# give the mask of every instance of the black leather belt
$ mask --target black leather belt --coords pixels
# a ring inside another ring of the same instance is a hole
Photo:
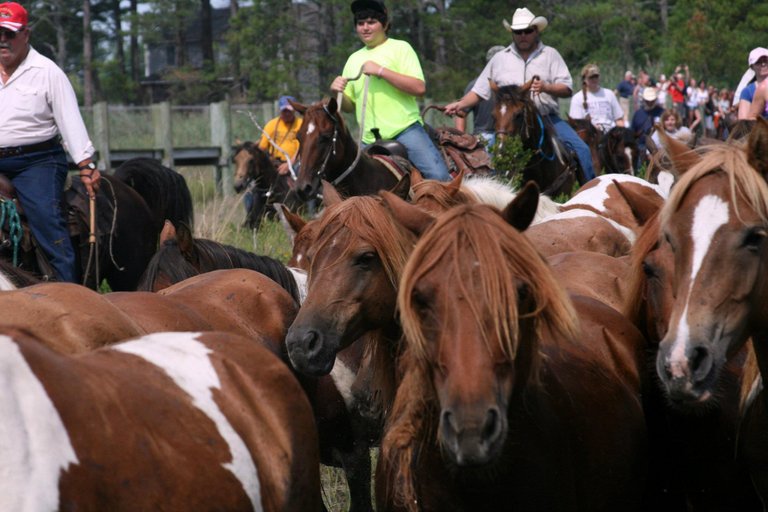
[[[40,143],[14,147],[0,147],[0,158],[5,158],[18,156],[30,153],[54,149],[61,146],[61,141],[59,136],[56,137]]]

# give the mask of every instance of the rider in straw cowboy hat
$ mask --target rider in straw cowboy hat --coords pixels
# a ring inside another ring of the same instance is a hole
[[[446,106],[445,114],[454,115],[463,109],[471,108],[481,100],[490,98],[492,94],[488,80],[492,80],[500,86],[511,85],[521,85],[537,76],[532,85],[531,90],[534,94],[534,100],[542,116],[552,124],[559,138],[565,145],[576,153],[587,180],[591,179],[595,176],[589,149],[568,123],[559,117],[558,98],[567,98],[572,96],[572,79],[567,66],[558,51],[540,42],[540,34],[548,25],[546,18],[534,15],[528,8],[518,8],[513,15],[512,22],[503,21],[504,27],[513,33],[513,43],[504,50],[496,54],[486,66],[478,78],[473,88],[459,100]]]

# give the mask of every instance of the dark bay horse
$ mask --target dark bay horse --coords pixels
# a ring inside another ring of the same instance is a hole
[[[670,400],[656,373],[656,361],[659,354],[659,343],[667,335],[676,293],[674,289],[676,255],[660,228],[660,209],[650,210],[630,254],[630,269],[626,277],[627,299],[624,309],[626,315],[643,333],[649,343],[647,370],[654,383],[645,397],[646,414],[651,442],[648,505],[650,509],[671,509],[686,507],[690,510],[763,510],[745,468],[735,457],[740,419],[739,398],[748,350],[746,346],[733,355],[724,367],[712,397],[704,403],[691,402],[687,403]],[[672,153],[676,158],[680,171],[684,171],[699,158],[684,145],[673,143]],[[627,190],[626,197],[633,201],[631,191]]]
[[[577,179],[580,167],[577,160],[569,154],[564,145],[556,139],[554,129],[545,122],[530,95],[531,80],[522,86],[515,85],[498,87],[495,83],[491,84],[495,100],[494,114],[497,139],[501,151],[506,137],[519,136],[524,148],[532,152],[532,157],[522,172],[522,182],[535,181],[542,192],[551,197],[556,197],[561,194],[570,194]],[[584,183],[583,179],[579,178],[579,182]]]
[[[360,148],[350,133],[334,97],[308,106],[291,102],[295,109],[303,115],[303,123],[298,135],[300,142],[300,155],[301,167],[296,185],[297,194],[305,201],[315,197],[319,191],[322,179],[330,182],[345,196],[374,194],[381,190],[391,190],[411,167],[409,162],[403,158],[395,156],[388,157],[372,156]]]
[[[112,290],[133,290],[156,248],[158,234],[152,212],[142,197],[128,185],[110,175],[103,175],[103,180],[95,201],[95,243],[91,243],[90,206],[87,194],[79,176],[73,176],[71,185],[65,192],[65,210],[76,257],[76,265],[82,283],[95,290],[105,279]],[[8,198],[2,201],[4,215],[1,228],[3,241],[0,245],[0,257],[12,262],[41,280],[53,280],[53,271],[28,230],[23,211],[17,216],[16,199]],[[14,220],[17,231],[8,228]],[[11,204],[15,207],[7,209]]]
[[[2,405],[3,449],[0,464],[8,486],[0,500],[3,510],[43,509],[48,510],[118,510],[126,507],[147,510],[321,510],[317,434],[310,406],[300,386],[285,364],[255,339],[224,333],[179,332],[148,335],[85,354],[71,355],[54,351],[25,331],[4,325],[0,330],[0,358],[8,385]]]
[[[273,258],[257,254],[229,245],[201,238],[194,238],[189,228],[182,223],[177,228],[167,221],[161,235],[160,246],[150,261],[137,287],[140,291],[158,291],[195,275],[214,270],[223,269],[245,268],[262,273],[285,288],[297,302],[301,302],[305,286],[306,277],[304,272],[291,269]]]
[[[402,377],[383,438],[377,474],[377,508],[384,510],[640,510],[644,490],[646,438],[642,406],[644,339],[620,313],[592,299],[567,296],[535,249],[517,229],[524,229],[534,217],[538,189],[526,186],[502,214],[487,205],[461,205],[433,218],[401,200],[386,199],[396,216],[421,235],[402,273],[397,304],[407,343],[398,369]]]
[[[639,151],[633,132],[625,127],[615,127],[604,133],[600,132],[588,119],[575,119],[569,118],[568,121],[582,140],[586,143],[590,150],[593,162],[593,166],[597,174],[619,173],[635,175],[634,165]]]
[[[235,191],[239,193],[248,190],[253,194],[253,202],[250,209],[246,215],[245,226],[258,230],[263,217],[274,218],[275,213],[273,206],[277,203],[284,204],[295,212],[303,203],[294,190],[295,181],[289,174],[282,175],[278,173],[279,160],[273,159],[254,142],[247,141],[234,146],[232,160],[235,165],[233,183]]]
[[[667,243],[674,256],[674,265],[670,272],[673,298],[667,330],[660,343],[656,367],[668,399],[678,407],[696,410],[704,409],[720,402],[722,382],[729,377],[728,367],[736,361],[750,337],[761,375],[768,367],[765,344],[768,331],[766,304],[766,234],[768,230],[768,160],[765,148],[768,144],[768,122],[758,119],[746,142],[713,145],[701,155],[685,152],[673,141],[667,141],[668,152],[680,176],[661,215],[661,238]],[[746,463],[755,486],[764,503],[768,496],[768,451],[765,444],[765,432],[768,426],[763,385],[744,382],[753,389],[739,433],[738,458]]]
[[[194,227],[194,210],[190,191],[183,175],[176,171],[163,165],[159,161],[149,158],[134,158],[123,163],[114,171],[114,177],[130,186],[144,199],[152,212],[155,224],[155,229],[157,236],[162,229],[165,221],[169,220],[175,225],[183,224]]]

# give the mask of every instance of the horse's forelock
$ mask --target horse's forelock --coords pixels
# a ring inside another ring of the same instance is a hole
[[[353,196],[327,209],[322,217],[315,243],[318,251],[327,246],[337,237],[356,236],[368,243],[375,249],[381,259],[389,279],[395,289],[413,243],[413,237],[397,222],[391,216],[389,211],[377,196]],[[346,256],[352,245],[346,242],[345,250],[340,254],[340,258]]]
[[[661,215],[662,226],[668,225],[671,217],[679,208],[684,198],[700,178],[712,173],[723,172],[728,178],[730,185],[730,200],[733,204],[737,215],[739,215],[737,206],[741,197],[757,213],[763,224],[768,223],[768,185],[763,177],[749,164],[743,144],[731,143],[711,144],[702,154],[701,160],[690,169],[683,173],[680,179],[673,188],[667,201],[662,210]]]
[[[412,254],[402,276],[398,301],[403,327],[409,343],[421,357],[428,358],[427,341],[421,331],[419,317],[415,314],[411,294],[416,282],[434,268],[449,265],[444,271],[444,281],[463,288],[463,292],[477,299],[470,302],[472,315],[485,336],[481,315],[485,308],[495,320],[494,335],[502,343],[501,350],[511,361],[516,356],[519,342],[517,282],[524,281],[529,289],[536,307],[530,316],[534,318],[537,334],[541,336],[545,323],[554,331],[570,338],[577,333],[576,317],[571,305],[542,258],[521,234],[505,223],[498,214],[489,207],[480,205],[458,206],[443,214],[432,228],[422,236]],[[472,265],[480,280],[472,289],[472,283],[459,278],[459,273],[464,265]]]

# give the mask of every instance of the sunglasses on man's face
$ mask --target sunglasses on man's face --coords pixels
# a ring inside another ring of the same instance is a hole
[[[522,30],[513,30],[513,34],[518,35],[524,35],[522,34],[528,35],[532,34],[536,29],[532,27]]]
[[[0,38],[5,38],[9,40],[14,39],[16,38],[17,34],[21,33],[25,29],[22,29],[17,32],[15,32],[11,30],[0,30]]]

